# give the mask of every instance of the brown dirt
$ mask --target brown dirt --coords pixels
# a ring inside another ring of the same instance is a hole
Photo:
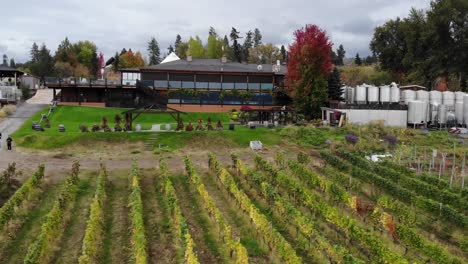
[[[163,208],[161,208],[158,202],[158,198],[156,196],[155,184],[154,179],[156,172],[155,170],[149,170],[144,172],[141,178],[142,196],[144,209],[145,233],[147,240],[149,260],[150,263],[173,263],[176,258],[176,250],[174,247],[172,233],[164,225],[164,220],[165,216]]]

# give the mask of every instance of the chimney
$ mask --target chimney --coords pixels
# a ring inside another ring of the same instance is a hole
[[[188,62],[192,62],[192,55],[188,54],[190,55],[187,55],[187,60]]]

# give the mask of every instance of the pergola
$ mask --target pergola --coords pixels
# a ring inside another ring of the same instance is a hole
[[[267,121],[270,123],[274,123],[274,121],[278,121],[280,124],[284,124],[288,123],[288,115],[292,118],[290,121],[294,123],[297,121],[297,112],[290,107],[273,107],[270,109],[253,109],[248,106],[241,108],[241,111],[246,112],[250,114],[249,121],[257,121],[261,123]],[[276,117],[279,119],[275,120],[275,118]]]
[[[14,82],[16,86],[17,82],[18,77],[22,76],[24,73],[18,70],[8,66],[2,65],[0,65],[0,81],[1,81],[5,78],[14,78]]]
[[[128,127],[125,128],[128,130],[133,130],[133,122],[142,114],[169,114],[178,124],[180,120],[180,114],[187,114],[184,112],[182,112],[172,108],[166,106],[162,107],[159,105],[150,105],[141,108],[137,108],[129,110],[123,112],[121,113],[125,115],[126,124],[127,122]]]

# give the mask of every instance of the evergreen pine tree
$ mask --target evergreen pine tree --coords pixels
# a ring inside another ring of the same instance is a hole
[[[120,55],[122,55],[128,52],[127,51],[125,48],[123,48],[120,53]],[[130,50],[131,50],[131,49],[130,48]]]
[[[3,59],[2,66],[8,66],[8,56],[5,54],[3,54]]]
[[[156,39],[153,37],[148,44],[148,46],[147,50],[149,54],[149,65],[156,65],[160,63],[161,61],[160,54],[160,50],[159,45]]]
[[[262,35],[259,29],[257,28],[255,28],[254,33],[253,41],[254,43],[254,47],[256,47],[260,45],[261,43],[262,45]]]
[[[359,55],[359,53],[357,53],[354,61],[357,66],[361,66],[362,64],[362,60]]]
[[[174,52],[174,49],[172,45],[171,44],[168,48],[168,54],[172,54],[170,53]]]
[[[68,37],[66,37],[59,45],[55,54],[55,60],[58,61],[65,62],[69,62],[70,52],[72,52],[73,47],[68,39]]]
[[[218,36],[215,29],[213,28],[215,27],[210,26],[209,32],[209,36],[213,36],[217,38]]]
[[[338,65],[338,57],[336,53],[332,50],[331,49],[330,56],[331,61],[334,65]]]
[[[252,39],[253,35],[252,31],[249,30],[246,34],[246,37],[243,44],[242,49],[242,60],[244,61],[248,61],[249,53],[249,49],[253,47],[253,41]]]
[[[174,49],[176,53],[180,58],[181,54],[177,53],[179,52],[179,46],[182,42],[181,36],[178,34],[177,33],[176,39],[174,45]]]
[[[285,45],[282,45],[280,50],[282,63],[286,63],[287,61],[287,52],[284,46]]]
[[[340,73],[336,66],[334,68],[328,79],[328,95],[330,100],[342,100],[342,86]]]
[[[243,61],[242,60],[242,56],[241,47],[238,43],[237,39],[239,39],[239,33],[233,26],[230,35],[231,41],[233,42],[232,47],[232,55],[231,60],[239,62]]]
[[[344,49],[343,45],[340,45],[337,51],[337,65],[341,66],[344,65],[344,60],[346,52]]]
[[[10,61],[10,65],[9,66],[13,68],[16,68],[16,64],[14,58],[11,58]]]
[[[119,54],[117,51],[114,57],[113,68],[114,72],[118,72],[120,65],[119,66],[120,62]]]
[[[38,45],[34,42],[31,49],[30,53],[31,57],[31,62],[37,62],[37,61],[39,57],[39,49]]]

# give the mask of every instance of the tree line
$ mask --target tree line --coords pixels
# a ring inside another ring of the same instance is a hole
[[[171,44],[167,50],[168,54],[174,52],[182,59],[186,59],[188,55],[194,58],[220,59],[224,56],[229,60],[239,62],[243,62],[259,64],[265,64],[276,63],[277,59],[284,63],[287,61],[287,51],[284,45],[279,48],[271,43],[263,43],[262,40],[263,37],[261,31],[257,28],[247,31],[244,37],[236,28],[232,27],[229,35],[222,37],[216,32],[215,28],[210,27],[208,33],[208,38],[205,45],[199,36],[194,37],[190,36],[187,40],[183,40],[180,34],[177,35],[173,45]],[[157,43],[153,38],[149,44],[148,49],[151,59],[155,54],[152,64],[157,64],[160,53],[159,48],[155,49]]]
[[[382,68],[394,74],[401,83],[415,83],[443,90],[447,89],[468,91],[468,14],[468,0],[434,0],[427,11],[411,9],[408,17],[392,19],[375,29],[370,46],[371,50],[377,57]]]

